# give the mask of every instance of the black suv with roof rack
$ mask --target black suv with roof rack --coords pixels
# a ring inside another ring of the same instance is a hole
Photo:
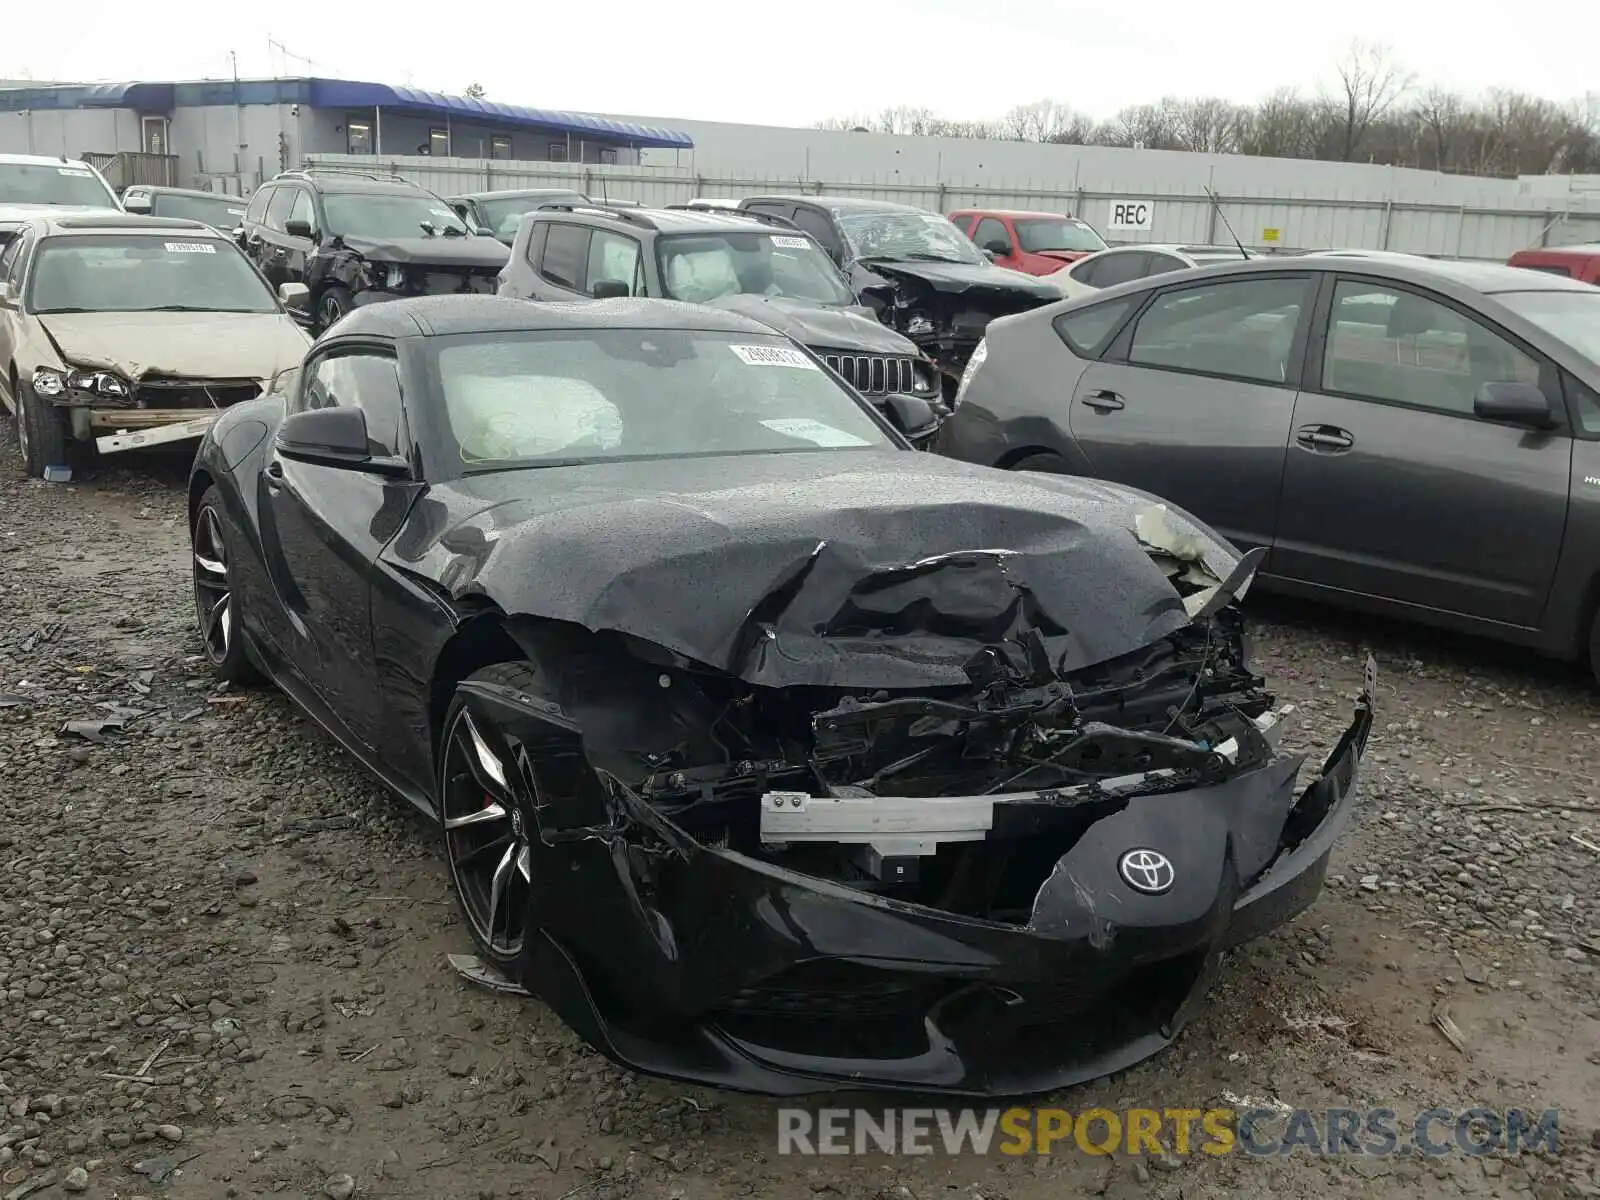
[[[910,340],[881,324],[868,309],[858,306],[848,285],[820,244],[787,221],[748,213],[704,211],[686,206],[654,208],[592,202],[586,205],[547,205],[523,215],[499,286],[499,294],[542,302],[635,296],[674,299],[733,310],[765,323],[809,349],[919,446],[927,444],[948,410],[941,401],[937,369]]]
[[[815,237],[848,277],[851,288],[889,326],[904,333],[933,358],[944,375],[946,395],[952,397],[966,365],[991,319],[1030,310],[1062,299],[1061,289],[1046,279],[998,266],[945,216],[912,206],[879,200],[808,195],[762,195],[740,200],[740,210],[785,219]]]
[[[507,248],[493,237],[472,232],[445,200],[403,177],[340,170],[310,169],[282,172],[258,188],[245,213],[238,236],[241,246],[276,288],[287,282],[305,283],[309,291],[307,320],[320,333],[355,306],[403,297],[458,293],[493,293],[498,272],[507,260]]]

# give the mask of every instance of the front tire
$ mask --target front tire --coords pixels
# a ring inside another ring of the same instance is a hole
[[[317,331],[319,335],[343,318],[353,308],[353,300],[351,292],[342,286],[332,285],[324,290],[318,302],[317,311]]]
[[[191,531],[193,582],[197,627],[206,657],[217,674],[231,683],[242,684],[260,679],[245,650],[243,632],[231,571],[232,560],[226,536],[219,490],[213,485],[206,489],[197,508]]]
[[[438,811],[443,841],[459,906],[481,958],[515,979],[520,971],[533,931],[531,908],[534,859],[532,840],[536,828],[531,797],[496,728],[468,710],[465,694],[458,690],[446,713],[439,751]],[[519,662],[491,665],[471,674],[466,682],[495,684],[523,691],[534,691],[539,686],[532,666]]]
[[[24,469],[30,477],[43,478],[47,466],[67,464],[69,451],[69,426],[66,412],[43,401],[26,381],[14,381],[13,394],[16,407],[16,429]]]

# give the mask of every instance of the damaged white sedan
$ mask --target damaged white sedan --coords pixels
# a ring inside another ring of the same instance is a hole
[[[299,363],[310,341],[263,278],[230,239],[202,223],[107,212],[40,215],[27,222],[0,252],[0,399],[14,416],[26,469],[33,476],[68,464],[74,443],[104,453],[200,438],[222,408],[259,396],[276,372]]]

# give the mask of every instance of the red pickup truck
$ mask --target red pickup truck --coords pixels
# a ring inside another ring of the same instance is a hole
[[[1569,246],[1522,250],[1513,254],[1508,261],[1508,265],[1557,274],[1595,285],[1600,285],[1600,244],[1582,244]]]
[[[1069,214],[1004,210],[957,210],[948,217],[999,265],[1037,276],[1050,275],[1078,259],[1107,248],[1107,244],[1091,226]]]

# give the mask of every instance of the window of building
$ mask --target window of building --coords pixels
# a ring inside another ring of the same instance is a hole
[[[347,153],[354,155],[374,153],[373,128],[371,122],[352,120],[347,122]]]
[[[512,156],[512,145],[511,138],[507,136],[493,136],[490,143],[490,158],[496,160],[509,160]]]
[[[168,154],[168,122],[165,116],[146,116],[141,118],[141,137],[143,153],[164,156]]]
[[[615,165],[618,161],[618,154],[616,149],[612,148],[602,148],[599,152],[599,163],[603,165]]]
[[[428,151],[431,156],[438,157],[449,157],[451,152],[450,143],[450,133],[447,128],[439,127],[430,128],[429,134]]]
[[[566,162],[568,149],[566,141],[551,141],[548,146],[548,160],[552,162]]]

